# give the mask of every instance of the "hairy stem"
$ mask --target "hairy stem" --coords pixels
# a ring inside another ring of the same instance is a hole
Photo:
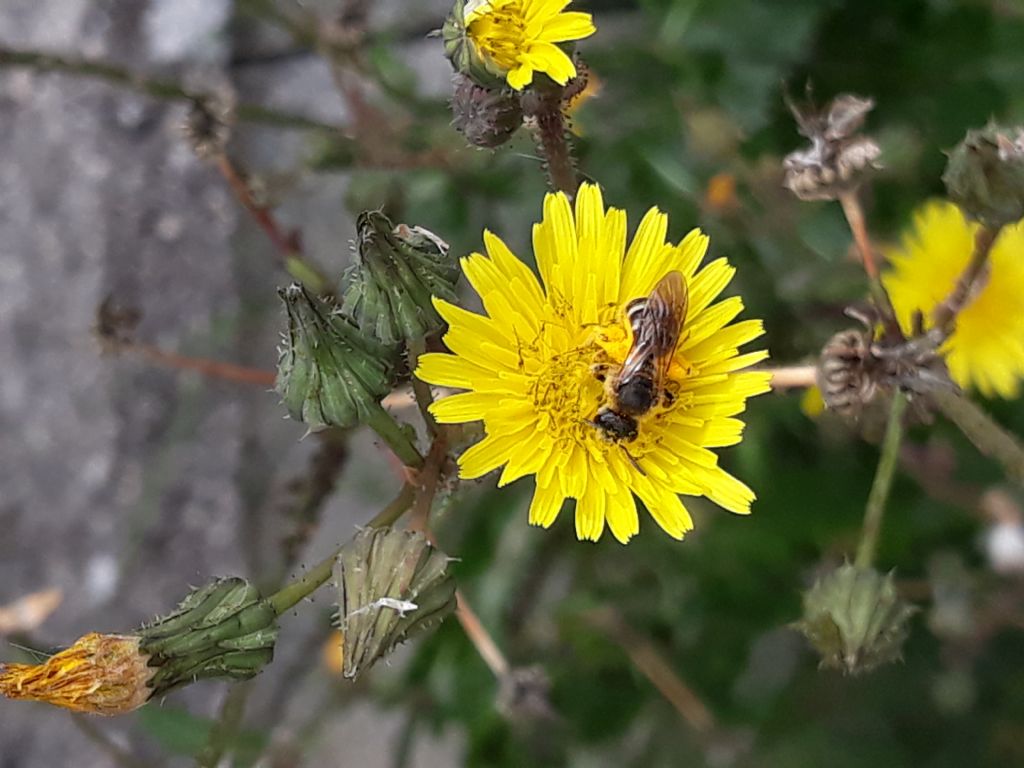
[[[855,241],[868,281],[870,294],[879,313],[887,335],[896,340],[903,340],[903,335],[898,323],[890,298],[881,281],[880,274],[876,259],[876,253],[869,236],[862,207],[855,189],[839,195],[839,200]]]
[[[932,311],[932,326],[946,337],[952,332],[957,315],[966,307],[972,297],[976,294],[980,281],[985,279],[991,249],[999,234],[1000,228],[983,227],[976,232],[973,252],[971,258],[948,297]]]
[[[423,466],[424,460],[412,440],[403,428],[388,411],[378,404],[366,422],[391,449],[406,467],[417,468]]]
[[[1005,430],[990,417],[983,409],[959,392],[939,390],[930,394],[931,398],[949,420],[954,423],[982,454],[996,459],[1003,467],[1009,477],[1019,484],[1024,484],[1024,448],[1018,438]]]
[[[281,615],[317,590],[332,577],[335,560],[341,550],[341,546],[307,572],[304,576],[286,585],[268,598],[277,615]],[[405,484],[395,499],[368,523],[368,527],[387,527],[393,524],[412,504],[415,494],[415,487]]]
[[[537,140],[545,161],[547,171],[551,185],[555,190],[563,192],[572,199],[578,189],[578,181],[571,153],[567,127],[562,109],[563,88],[552,82],[542,80],[535,84],[529,93],[523,100],[524,113],[535,119]]]
[[[409,367],[412,372],[412,387],[416,402],[430,437],[436,436],[438,432],[438,425],[429,408],[433,401],[433,396],[429,385],[414,375],[419,359],[426,351],[425,339],[417,339],[409,342]]]
[[[888,422],[882,445],[879,463],[866,506],[865,515],[855,560],[855,566],[862,568],[870,568],[873,562],[886,506],[900,453],[900,447],[904,433],[903,416],[907,403],[906,396],[897,390],[893,395]]]

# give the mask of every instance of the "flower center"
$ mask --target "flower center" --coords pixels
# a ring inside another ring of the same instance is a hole
[[[614,441],[605,438],[593,423],[599,410],[610,403],[604,380],[615,376],[629,351],[632,339],[620,321],[585,328],[567,347],[544,334],[534,344],[519,351],[540,364],[534,369],[529,393],[543,428],[558,442],[585,444],[608,451],[615,447]],[[687,405],[691,399],[681,391],[681,382],[671,377],[664,385],[670,397],[636,418],[639,425],[637,438],[629,442],[630,455],[639,456],[659,440],[656,427],[663,422],[666,413]]]
[[[506,71],[511,70],[518,66],[520,57],[524,51],[526,40],[526,23],[523,12],[521,0],[491,0],[470,13],[467,23],[467,30],[470,39],[482,55],[492,60],[497,66]]]

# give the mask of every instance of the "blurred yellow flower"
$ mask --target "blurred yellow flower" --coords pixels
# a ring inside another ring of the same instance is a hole
[[[541,280],[492,232],[483,233],[487,255],[475,253],[461,260],[464,273],[481,298],[486,315],[478,315],[438,299],[434,304],[450,326],[444,340],[451,352],[423,355],[416,375],[426,382],[468,390],[439,400],[431,409],[440,423],[484,422],[486,437],[460,455],[459,464],[463,478],[476,478],[504,466],[498,485],[535,474],[536,488],[529,512],[530,523],[550,527],[567,498],[575,499],[576,533],[580,539],[598,540],[607,524],[615,538],[625,544],[640,528],[634,495],[668,534],[681,539],[693,522],[679,495],[705,496],[731,512],[749,513],[753,491],[719,467],[714,449],[739,443],[744,424],[735,417],[745,410],[747,398],[769,390],[770,373],[740,371],[768,357],[765,351],[740,354],[737,348],[763,335],[762,322],[752,319],[729,325],[744,307],[739,296],[713,303],[736,271],[722,258],[698,269],[708,247],[708,237],[694,229],[677,245],[666,244],[667,216],[654,208],[647,212],[627,250],[626,213],[604,206],[598,186],[583,184],[573,209],[564,193],[550,194],[544,199],[543,220],[533,228],[533,246]],[[632,344],[632,332],[624,310],[632,300],[646,296],[670,272],[679,272],[689,291],[688,311],[665,386],[672,396],[638,417],[636,439],[617,441],[605,439],[592,422],[607,398],[593,366],[603,360],[620,367]]]
[[[988,280],[958,316],[955,329],[942,349],[952,378],[963,388],[975,387],[986,397],[1017,398],[1024,373],[1024,243],[1024,225],[1019,223],[1003,229],[991,250]],[[966,221],[957,206],[943,201],[934,201],[923,206],[915,215],[912,231],[905,233],[900,248],[889,249],[886,254],[893,267],[882,277],[901,324],[909,332],[914,311],[922,311],[927,327],[932,310],[948,296],[972,254],[977,224]]]
[[[154,692],[149,683],[158,670],[148,667],[149,657],[140,652],[140,637],[91,633],[84,636],[68,649],[54,655],[42,664],[0,664],[0,694],[9,698],[39,701],[77,711],[103,715],[118,715],[130,712],[143,705]]]
[[[571,0],[470,0],[465,7],[465,25],[468,38],[489,69],[506,79],[510,87],[519,91],[531,83],[535,72],[544,73],[556,82],[563,85],[577,73],[571,58],[556,44],[586,38],[596,31],[590,14],[581,12],[562,12]]]

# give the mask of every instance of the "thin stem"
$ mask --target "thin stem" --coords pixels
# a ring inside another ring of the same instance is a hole
[[[128,350],[135,352],[154,364],[178,370],[191,370],[209,377],[246,384],[268,387],[273,387],[276,379],[276,372],[270,370],[256,369],[205,358],[187,356],[164,350],[146,343],[131,342],[123,346]]]
[[[191,90],[174,81],[148,77],[109,63],[66,57],[29,50],[17,50],[0,47],[0,68],[24,67],[39,72],[54,72],[100,80],[139,92],[161,100],[199,102],[211,99],[211,94]],[[294,113],[253,104],[238,104],[234,112],[240,120],[274,126],[328,132],[337,140],[342,138],[341,127],[319,121]]]
[[[402,427],[382,406],[378,405],[371,412],[366,422],[388,445],[395,454],[407,467],[418,468],[423,465],[424,459],[410,438]]]
[[[893,395],[886,432],[883,440],[878,467],[868,499],[859,543],[854,564],[861,568],[871,568],[876,550],[886,505],[899,458],[901,441],[904,433],[903,416],[907,403],[906,396],[897,390]]]
[[[96,721],[85,715],[74,713],[71,717],[72,722],[81,733],[100,749],[120,768],[153,768],[153,763],[139,760],[112,740],[96,723]]]
[[[483,660],[496,678],[501,679],[510,672],[511,668],[507,659],[471,607],[461,590],[456,590],[457,603],[456,616],[468,638]]]
[[[429,435],[434,438],[438,432],[438,424],[429,409],[434,400],[430,386],[425,382],[419,379],[415,374],[419,359],[426,351],[425,340],[421,338],[410,341],[409,346],[409,366],[413,374],[411,379],[414,396]]]
[[[546,167],[551,185],[555,190],[563,192],[571,198],[576,194],[578,182],[568,139],[568,130],[562,108],[563,88],[553,82],[542,79],[534,85],[530,94],[523,102],[524,112],[535,119],[538,144],[546,162]]]
[[[331,578],[335,561],[342,548],[338,547],[334,552],[327,556],[300,578],[286,585],[268,598],[277,615],[281,615],[314,592]],[[415,495],[415,489],[408,484],[403,486],[397,498],[368,523],[368,527],[387,527],[393,524],[411,505]]]
[[[433,442],[424,463],[423,469],[417,475],[417,490],[409,525],[414,530],[427,530],[429,526],[429,516],[448,454],[448,442],[446,429],[442,429],[438,433]]]
[[[903,335],[898,323],[890,298],[881,281],[880,274],[876,259],[876,253],[869,236],[863,211],[856,190],[851,190],[840,195],[839,200],[857,246],[868,281],[870,294],[880,314],[887,335],[896,340],[903,340]]]
[[[292,277],[298,280],[314,293],[321,294],[330,292],[330,281],[319,269],[305,259],[302,253],[299,237],[293,232],[286,233],[277,221],[271,209],[256,200],[249,184],[236,165],[224,152],[215,157],[216,166],[227,182],[236,198],[266,235],[274,246],[281,264]]]
[[[778,390],[797,388],[808,388],[816,385],[817,366],[812,365],[790,366],[768,369],[772,375],[771,382],[771,388]]]
[[[603,631],[621,647],[635,666],[676,710],[684,722],[699,734],[706,735],[717,729],[717,722],[713,714],[691,687],[685,683],[649,640],[634,632],[619,615],[610,609],[592,613],[586,617],[591,624]]]
[[[940,331],[944,338],[952,332],[956,317],[962,311],[977,292],[979,281],[985,278],[991,249],[1001,230],[1000,228],[980,227],[975,236],[974,249],[971,258],[948,297],[932,311],[932,326]]]
[[[1018,438],[1005,430],[998,424],[982,409],[959,392],[939,390],[931,394],[931,398],[944,414],[954,423],[982,454],[994,458],[1002,465],[1009,477],[1019,484],[1024,484],[1024,448]]]
[[[243,682],[233,686],[227,693],[221,707],[220,713],[209,734],[207,742],[196,756],[196,765],[200,768],[218,768],[225,754],[235,741],[243,720],[245,709],[251,688]]]

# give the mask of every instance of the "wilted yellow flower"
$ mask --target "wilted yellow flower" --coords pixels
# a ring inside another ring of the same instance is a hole
[[[562,12],[570,0],[470,0],[463,11],[467,37],[488,68],[505,79],[510,87],[520,90],[531,83],[535,72],[544,73],[556,82],[563,85],[577,73],[570,57],[556,44],[586,38],[596,31],[590,14],[581,12]]]
[[[9,698],[39,701],[77,711],[105,715],[118,715],[130,712],[142,706],[154,691],[148,684],[157,670],[147,665],[149,657],[140,651],[140,637],[132,635],[110,635],[91,633],[79,639],[75,644],[38,665],[16,664],[0,665],[0,694]]]
[[[423,356],[416,374],[426,382],[469,390],[440,400],[431,408],[438,421],[448,424],[483,420],[486,436],[458,459],[463,478],[476,478],[503,466],[499,486],[527,475],[536,475],[536,488],[529,513],[530,523],[546,527],[554,521],[566,498],[576,499],[576,533],[582,539],[598,540],[607,524],[618,541],[627,542],[639,529],[634,493],[666,533],[680,539],[693,523],[678,494],[705,496],[730,511],[748,513],[754,493],[720,467],[713,449],[740,442],[743,423],[735,417],[745,409],[746,398],[769,390],[769,373],[739,371],[766,358],[766,351],[739,354],[738,348],[763,334],[762,322],[753,319],[728,325],[744,308],[739,296],[712,303],[730,281],[735,269],[721,258],[699,270],[709,239],[696,229],[676,245],[666,244],[667,216],[654,207],[645,215],[627,251],[626,213],[604,206],[598,186],[583,184],[578,193],[574,211],[564,193],[546,195],[542,221],[533,228],[533,245],[541,280],[493,233],[483,233],[487,256],[476,253],[462,260],[462,269],[482,300],[486,315],[478,315],[438,299],[434,303],[450,327],[444,339],[453,354],[437,353]],[[632,345],[632,331],[624,311],[632,300],[648,296],[662,278],[678,271],[689,292],[688,310],[665,386],[671,395],[637,418],[637,436],[631,440],[609,441],[593,423],[607,396],[594,368],[597,363],[620,367]]]
[[[1021,303],[1024,292],[1024,225],[1017,224],[1003,229],[992,248],[987,281],[957,317],[955,329],[942,349],[952,378],[964,388],[976,387],[984,396],[1018,397],[1024,370],[1024,314]],[[886,253],[893,267],[883,278],[902,326],[909,332],[914,311],[922,311],[927,326],[932,310],[949,295],[971,256],[978,225],[965,220],[959,209],[950,202],[935,201],[925,205],[916,213],[912,230],[905,234],[901,246]]]

